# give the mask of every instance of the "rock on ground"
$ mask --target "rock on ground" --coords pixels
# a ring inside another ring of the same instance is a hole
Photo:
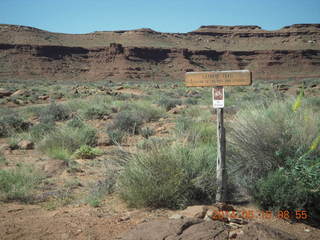
[[[195,218],[186,218],[182,219],[157,220],[140,224],[131,230],[114,239],[119,240],[226,240],[230,239],[249,240],[296,240],[298,239],[287,233],[264,225],[259,223],[253,222],[245,226],[245,227],[234,230],[224,222],[218,221],[206,221]]]
[[[222,240],[228,239],[229,227],[225,224],[221,222],[208,222],[203,220],[192,218],[188,218],[184,219],[177,219],[161,220],[157,220],[150,222],[140,224],[133,229],[126,233],[120,236],[115,239],[122,240],[179,240],[209,240],[213,239]]]
[[[250,223],[242,229],[243,233],[237,238],[235,239],[240,240],[272,240],[297,240],[297,238],[285,232],[269,227],[259,223],[253,222],[251,223]]]

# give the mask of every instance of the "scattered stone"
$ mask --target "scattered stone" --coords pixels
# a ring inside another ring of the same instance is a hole
[[[241,225],[236,223],[230,222],[228,225],[233,229],[238,229],[244,227]]]
[[[171,216],[170,215],[169,219],[183,219],[183,216],[179,214],[175,214]]]
[[[29,150],[34,148],[34,143],[28,140],[23,140],[18,143],[18,148],[24,150]]]
[[[126,221],[130,220],[130,216],[128,215],[124,216],[123,216],[119,218],[119,222]]]
[[[179,114],[180,113],[187,108],[187,105],[179,105],[175,107],[168,111],[169,113],[174,114]]]
[[[22,207],[16,207],[9,209],[7,212],[9,213],[16,212],[24,210],[24,208]]]
[[[243,225],[248,224],[248,221],[244,220],[246,219],[240,218],[228,218],[228,220],[230,223],[234,223],[239,225]]]
[[[188,207],[184,210],[180,212],[181,215],[186,217],[195,218],[199,218],[201,219],[205,217],[208,210],[208,208],[207,206],[199,205],[197,206],[190,206]]]
[[[168,133],[168,130],[163,126],[156,129],[157,134],[158,133]]]
[[[104,115],[102,119],[105,120],[111,119],[111,115]]]
[[[122,86],[118,86],[120,87],[116,87],[115,90],[121,90],[125,88]]]
[[[47,95],[42,95],[44,96],[39,96],[38,99],[42,100],[46,100],[50,97]]]
[[[0,88],[0,98],[9,96],[13,93],[12,92],[3,88]]]
[[[18,90],[11,95],[12,96],[17,96],[24,95],[26,92],[26,90],[21,89],[19,90]]]
[[[14,103],[19,105],[23,105],[26,103],[22,100],[20,99],[16,99],[15,98]]]

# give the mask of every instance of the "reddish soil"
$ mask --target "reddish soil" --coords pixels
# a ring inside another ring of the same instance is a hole
[[[38,205],[25,205],[12,203],[8,204],[2,204],[0,207],[0,239],[83,239],[113,239],[122,234],[128,231],[138,224],[157,219],[167,219],[177,212],[163,209],[153,210],[143,209],[137,210],[133,209],[129,209],[115,196],[109,196],[105,201],[104,207],[95,208],[85,205],[77,205],[69,206],[50,211],[44,209]],[[314,240],[319,239],[320,233],[319,229],[300,223],[291,223],[287,221],[273,217],[272,219],[268,219],[256,218],[250,221],[261,223],[267,226],[290,234],[298,239],[309,240]],[[258,211],[254,206],[246,207],[239,207],[238,205],[237,209],[247,209]]]

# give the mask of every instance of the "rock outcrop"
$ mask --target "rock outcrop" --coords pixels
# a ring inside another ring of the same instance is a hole
[[[29,27],[10,25],[0,25],[0,79],[34,79],[107,80],[111,79],[118,80],[140,79],[145,80],[183,80],[185,71],[225,70],[248,69],[253,71],[253,79],[268,79],[311,78],[320,76],[320,24],[297,24],[274,31],[266,31],[257,26],[202,26],[197,30],[187,33],[162,33],[149,29],[126,30],[110,32],[96,32],[88,34],[67,34],[53,33]]]

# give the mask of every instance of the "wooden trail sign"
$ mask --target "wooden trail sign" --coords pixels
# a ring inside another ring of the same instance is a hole
[[[217,151],[216,174],[217,191],[216,194],[216,202],[226,202],[227,184],[227,174],[225,158],[226,156],[226,143],[224,123],[223,116],[224,118],[223,106],[224,108],[224,91],[223,86],[246,86],[251,85],[252,81],[252,73],[248,70],[233,70],[231,71],[219,71],[197,72],[190,72],[186,73],[185,78],[185,82],[186,86],[191,87],[214,87],[212,90],[213,103],[213,107],[217,109]]]
[[[203,87],[226,86],[246,86],[251,85],[252,81],[252,75],[250,71],[248,70],[234,70],[230,71],[219,71],[197,72],[187,72],[185,76],[185,82],[186,86],[191,87]]]

